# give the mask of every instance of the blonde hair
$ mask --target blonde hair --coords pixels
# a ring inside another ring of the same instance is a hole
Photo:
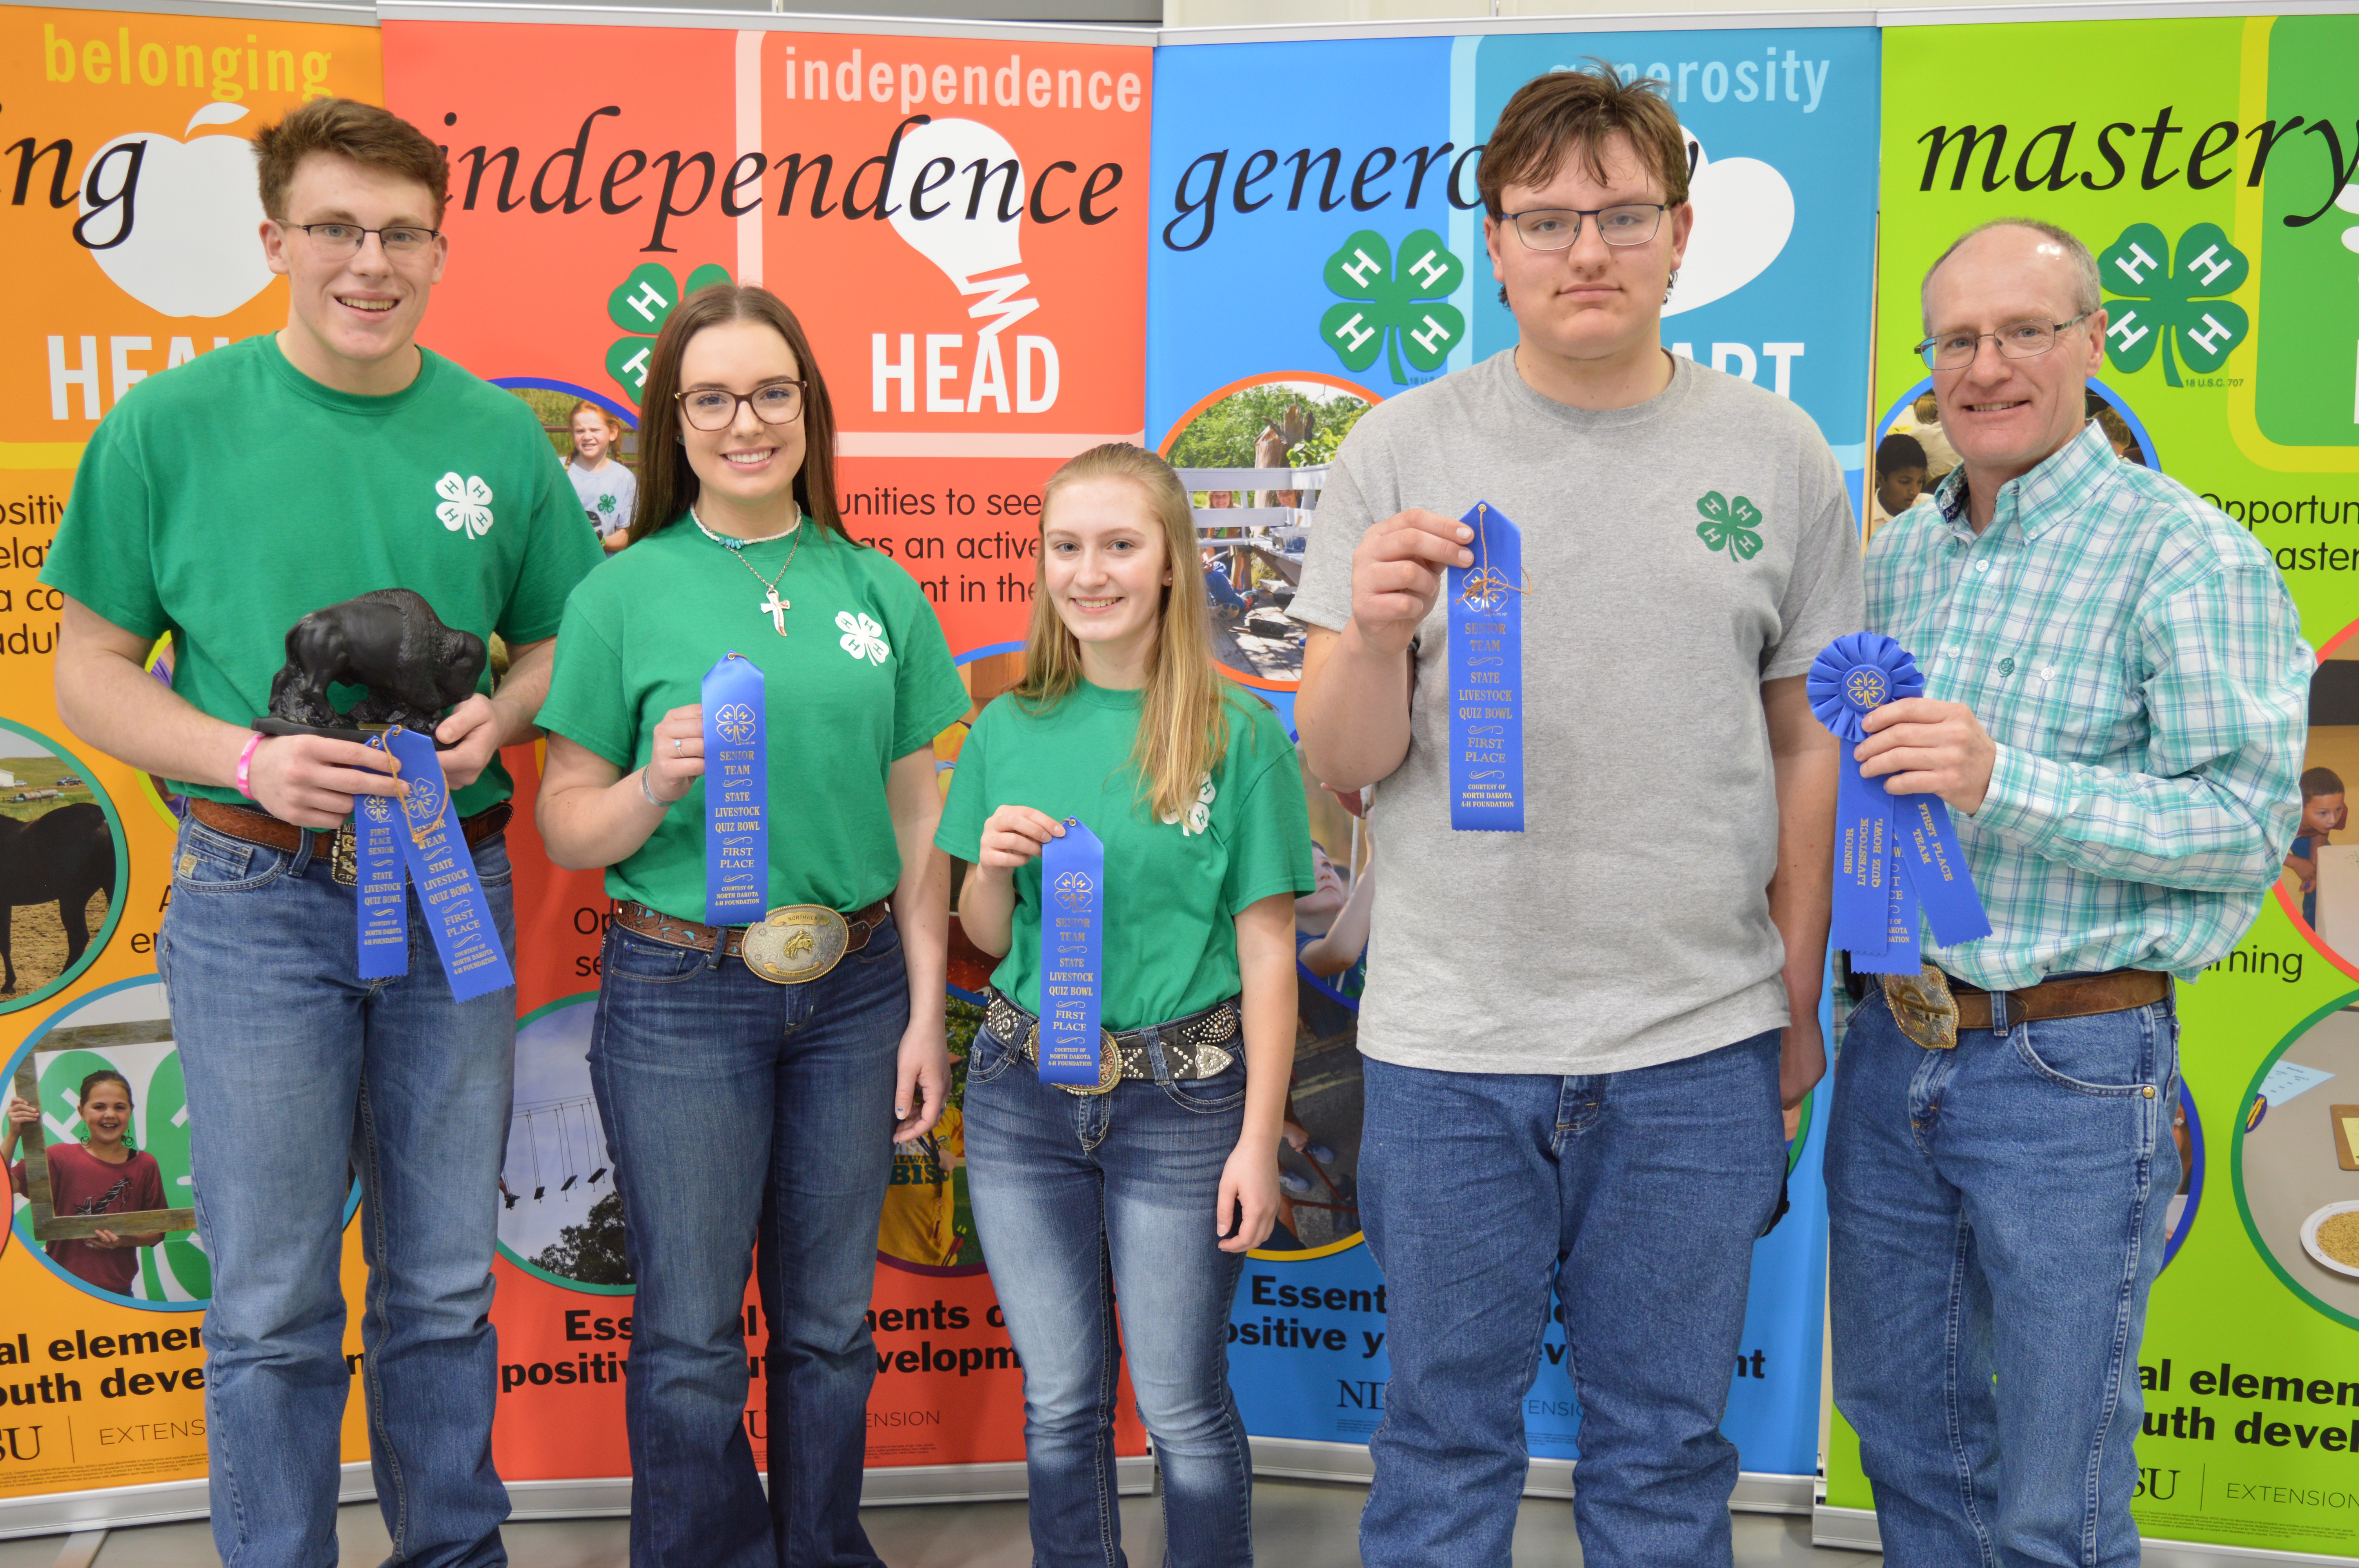
[[[1174,470],[1160,458],[1127,443],[1106,443],[1074,457],[1054,472],[1044,486],[1041,529],[1044,537],[1058,492],[1070,484],[1101,479],[1125,480],[1137,487],[1146,509],[1162,528],[1171,583],[1163,589],[1161,611],[1132,758],[1149,814],[1159,819],[1181,816],[1195,804],[1201,784],[1221,763],[1227,751],[1228,729],[1223,682],[1213,668],[1204,580],[1190,498]],[[1081,646],[1050,600],[1046,582],[1047,551],[1042,549],[1027,638],[1026,675],[1013,691],[1017,699],[1036,711],[1061,700],[1081,679]]]

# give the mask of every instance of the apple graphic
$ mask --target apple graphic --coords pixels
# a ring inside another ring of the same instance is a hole
[[[90,253],[116,287],[168,318],[212,318],[228,314],[254,297],[274,279],[256,233],[263,219],[250,141],[223,134],[182,142],[153,131],[120,135],[95,151],[87,168],[99,170],[97,180],[85,177],[81,200],[84,238],[99,247]],[[192,115],[183,132],[237,120],[249,113],[241,103],[208,103]],[[129,230],[117,243],[108,244],[126,224]]]
[[[1662,313],[1667,317],[1705,306],[1734,293],[1756,277],[1778,256],[1792,232],[1795,212],[1793,192],[1784,177],[1769,163],[1747,157],[1710,161],[1695,134],[1682,130],[1693,163],[1689,192],[1697,215],[1694,229],[1674,290]]]

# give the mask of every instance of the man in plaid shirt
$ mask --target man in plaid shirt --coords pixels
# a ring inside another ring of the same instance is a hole
[[[1960,466],[1922,505],[1877,532],[1865,562],[1870,624],[1911,650],[1927,675],[1927,696],[1878,709],[1856,756],[1896,794],[1936,794],[1950,805],[1994,935],[1953,948],[1928,945],[1926,974],[1870,986],[1851,1017],[1834,1090],[1828,1153],[1836,1401],[1857,1430],[1891,1568],[2051,1563],[2128,1568],[2140,1555],[2131,1512],[2142,1408],[2136,1357],[2180,1165],[2170,1130],[2179,1086],[2173,977],[2190,981],[2242,938],[2279,870],[2296,822],[2311,654],[2271,558],[2244,530],[2172,479],[2119,460],[2084,401],[2108,332],[2095,260],[2078,238],[2047,224],[2010,220],[1972,231],[1934,264],[1923,285],[1924,352]]]

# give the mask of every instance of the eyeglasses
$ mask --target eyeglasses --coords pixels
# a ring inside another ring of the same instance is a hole
[[[1978,357],[1980,343],[1985,339],[1995,339],[2001,354],[2011,359],[2031,359],[2051,351],[2060,332],[2086,319],[2090,312],[2084,312],[2067,320],[2055,322],[2032,320],[2011,323],[1992,333],[1973,333],[1961,330],[1930,338],[1915,347],[1926,365],[1932,370],[1953,370],[1969,366]]]
[[[800,379],[781,379],[763,384],[749,394],[738,395],[721,388],[703,387],[675,394],[685,420],[694,428],[709,432],[727,428],[734,422],[739,404],[750,405],[758,419],[769,425],[791,423],[800,412],[806,382]]]
[[[1629,246],[1646,243],[1657,235],[1666,206],[1660,203],[1627,203],[1598,210],[1535,210],[1506,215],[1526,247],[1545,252],[1567,249],[1578,241],[1584,218],[1595,219],[1601,238],[1611,246]]]
[[[391,260],[408,260],[422,256],[440,235],[440,230],[402,225],[374,229],[339,222],[306,224],[283,224],[285,228],[303,231],[321,255],[330,259],[344,259],[357,253],[368,234],[377,235],[383,253]]]

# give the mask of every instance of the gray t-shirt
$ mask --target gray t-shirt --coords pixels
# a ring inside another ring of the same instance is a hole
[[[1448,810],[1447,606],[1438,600],[1412,643],[1411,744],[1403,764],[1376,787],[1370,822],[1380,868],[1358,1045],[1371,1057],[1441,1070],[1580,1074],[1627,1070],[1695,1055],[1786,1024],[1782,944],[1766,898],[1776,860],[1778,818],[1760,683],[1804,673],[1828,641],[1864,625],[1860,544],[1839,468],[1811,419],[1789,401],[1680,358],[1665,392],[1631,408],[1586,412],[1553,403],[1524,384],[1511,351],[1373,407],[1342,444],[1317,513],[1293,616],[1337,631],[1350,620],[1352,554],[1368,526],[1411,506],[1457,518],[1483,499],[1519,525],[1530,592],[1524,601],[1525,832],[1453,832]],[[1758,550],[1749,559],[1698,533],[1707,493],[1757,509]]]
[[[595,530],[602,537],[629,526],[636,503],[636,477],[631,470],[610,459],[601,468],[593,471],[569,459],[564,466],[585,512],[594,520]]]

